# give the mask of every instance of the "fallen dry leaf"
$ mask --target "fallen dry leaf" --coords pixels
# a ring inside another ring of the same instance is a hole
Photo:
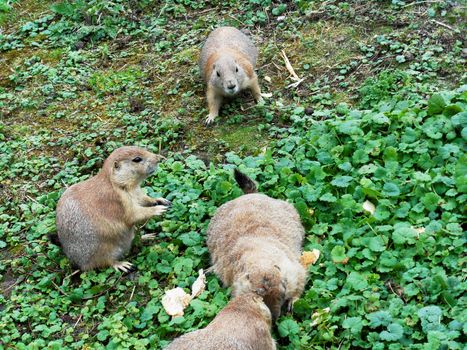
[[[367,200],[362,204],[363,209],[368,212],[372,215],[374,214],[376,209],[374,204],[371,202]]]
[[[187,294],[182,288],[178,287],[167,291],[162,299],[162,304],[166,312],[173,317],[182,316],[184,315],[184,310],[188,305],[192,298],[189,294]]]
[[[272,97],[272,93],[261,93],[261,96],[265,98],[269,98]]]
[[[316,249],[311,250],[313,251],[305,251],[303,252],[301,257],[300,258],[300,263],[306,268],[310,265],[314,264],[319,259],[320,255],[320,251]]]
[[[193,283],[192,288],[191,296],[192,298],[196,298],[198,296],[205,290],[206,278],[206,277],[202,268],[199,271],[199,275],[195,282]]]
[[[265,80],[270,83],[271,83],[272,79],[268,76],[264,76],[264,80]]]

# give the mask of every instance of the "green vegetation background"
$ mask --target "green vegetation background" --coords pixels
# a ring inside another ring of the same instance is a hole
[[[178,335],[206,326],[227,302],[230,295],[215,276],[208,276],[207,290],[186,309],[185,317],[170,320],[159,303],[165,290],[175,286],[190,287],[200,269],[209,267],[209,256],[204,243],[204,232],[217,206],[241,194],[230,176],[236,166],[257,180],[263,193],[292,202],[300,213],[307,232],[304,248],[321,250],[321,259],[309,269],[309,282],[292,315],[282,316],[272,330],[280,349],[464,349],[466,336],[466,284],[465,231],[467,104],[465,76],[465,1],[308,1],[234,0],[209,2],[189,0],[80,0],[76,1],[0,0],[0,349],[136,349],[161,348]],[[163,219],[150,221],[140,231],[159,233],[153,245],[137,242],[129,258],[139,269],[126,277],[110,269],[75,275],[60,249],[47,241],[46,235],[55,231],[54,209],[63,189],[96,173],[107,155],[118,146],[136,144],[164,154],[168,158],[146,185],[149,195],[163,195],[175,204]],[[202,124],[207,112],[196,62],[201,44],[208,33],[218,25],[234,25],[248,30],[260,49],[259,76],[263,92],[273,94],[263,105],[256,106],[248,94],[226,106],[215,124],[207,128]],[[299,76],[305,80],[294,88],[279,52],[283,49]],[[363,210],[362,203],[367,200],[377,206],[374,215]]]

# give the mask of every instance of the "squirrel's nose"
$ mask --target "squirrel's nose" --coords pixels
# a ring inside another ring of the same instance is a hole
[[[236,88],[236,84],[232,82],[229,82],[227,86],[229,88],[227,89],[234,90]]]

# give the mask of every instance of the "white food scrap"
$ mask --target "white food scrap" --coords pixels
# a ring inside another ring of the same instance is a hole
[[[206,281],[206,277],[202,268],[199,271],[199,275],[195,282],[193,283],[192,288],[191,297],[194,298],[198,297],[205,289]]]
[[[184,315],[184,310],[188,305],[192,298],[189,294],[187,294],[182,288],[179,287],[166,291],[162,299],[162,304],[166,312],[173,317],[182,316]]]
[[[376,209],[374,204],[371,202],[367,200],[362,204],[364,210],[368,212],[372,215],[374,214]]]

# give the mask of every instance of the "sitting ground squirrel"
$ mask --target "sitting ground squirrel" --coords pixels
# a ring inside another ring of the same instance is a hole
[[[204,45],[201,52],[199,63],[201,73],[207,85],[207,98],[209,114],[206,120],[206,124],[212,123],[218,115],[224,97],[231,97],[248,88],[252,91],[254,99],[258,102],[262,100],[260,89],[257,76],[254,70],[258,54],[258,50],[247,36],[237,29],[232,27],[220,27],[211,32]]]
[[[236,297],[230,301],[226,307],[222,310],[206,328],[186,334],[174,340],[165,350],[276,350],[275,342],[270,334],[271,322],[271,313],[260,296],[254,293],[247,293]]]
[[[282,306],[286,306],[289,312],[295,300],[299,298],[303,291],[306,279],[306,271],[300,263],[304,230],[297,211],[292,204],[257,193],[255,182],[242,173],[235,169],[235,179],[246,194],[228,202],[219,207],[208,227],[207,234],[207,245],[211,254],[212,268],[226,286],[232,286],[232,295],[239,295],[245,292],[255,291],[259,293],[264,293],[264,300],[270,309],[274,319],[280,316]]]
[[[98,174],[87,180],[69,187],[61,197],[57,205],[56,218],[58,240],[68,258],[83,271],[110,266],[117,270],[127,272],[131,270],[132,264],[128,262],[118,260],[129,252],[134,237],[135,225],[165,212],[171,203],[163,198],[152,198],[146,195],[140,187],[141,183],[150,175],[155,172],[160,156],[138,147],[122,147],[113,151],[105,161],[103,166]]]

